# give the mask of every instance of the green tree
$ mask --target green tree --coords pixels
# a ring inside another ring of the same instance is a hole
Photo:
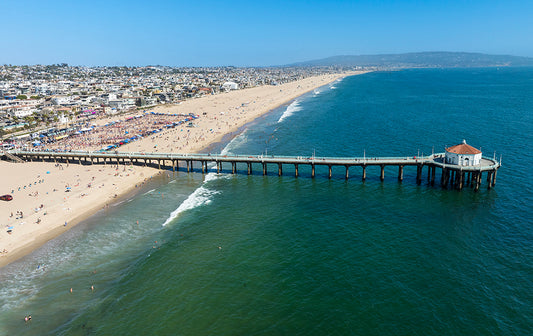
[[[22,94],[21,95],[17,95],[16,98],[17,99],[22,100],[26,100],[27,98],[27,96]]]
[[[28,125],[24,125],[26,126],[23,128],[27,129],[25,128],[30,128],[30,129],[34,127],[35,126],[34,124],[35,118],[32,116],[26,116],[23,118]],[[29,127],[26,127],[27,126]]]

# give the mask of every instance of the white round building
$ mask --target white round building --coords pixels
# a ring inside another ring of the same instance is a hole
[[[463,166],[472,166],[479,165],[481,161],[482,155],[481,151],[467,144],[464,139],[462,143],[445,149],[446,150],[445,157],[445,162],[448,164],[453,164]]]

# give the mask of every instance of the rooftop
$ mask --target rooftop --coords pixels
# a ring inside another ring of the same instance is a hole
[[[465,140],[462,140],[464,141],[460,144],[447,148],[446,149],[447,152],[457,154],[468,154],[472,155],[476,154],[480,154],[483,153],[479,150],[467,144]]]

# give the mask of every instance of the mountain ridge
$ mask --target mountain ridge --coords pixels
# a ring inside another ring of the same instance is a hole
[[[533,66],[533,57],[528,57],[505,55],[495,55],[479,53],[434,51],[432,52],[418,52],[395,54],[355,55],[343,55],[333,56],[321,59],[293,63],[285,66],[306,67],[328,66],[357,67],[400,68],[427,67],[479,67],[502,66]]]

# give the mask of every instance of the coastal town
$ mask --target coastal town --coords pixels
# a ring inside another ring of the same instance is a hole
[[[124,66],[108,67],[96,67],[70,66],[65,63],[55,65],[36,65],[28,66],[0,65],[0,136],[13,139],[35,130],[54,127],[61,129],[67,123],[81,124],[90,119],[147,109],[159,105],[178,104],[183,101],[209,95],[216,95],[231,91],[267,85],[274,86],[314,76],[341,72],[338,67],[305,67],[247,68],[227,67],[183,68],[160,66],[128,67]]]
[[[68,151],[162,153],[197,153],[233,134],[238,134],[245,125],[276,108],[289,104],[307,92],[311,94],[346,77],[365,73],[353,71],[334,72],[334,68],[268,69],[206,68],[205,74],[198,69],[176,69],[156,70],[152,67],[131,68],[132,73],[111,75],[111,68],[105,68],[110,78],[94,76],[83,79],[74,79],[74,74],[81,69],[64,66],[62,80],[36,79],[37,73],[30,74],[36,67],[11,67],[20,71],[20,80],[8,78],[5,65],[1,84],[4,106],[2,112],[4,122],[2,147],[5,160],[0,161],[0,170],[9,179],[0,179],[0,194],[9,194],[11,199],[4,202],[0,212],[4,229],[0,236],[0,267],[23,256],[97,212],[132,192],[137,192],[154,177],[168,175],[157,167],[129,165],[125,167],[106,165],[91,167],[80,164],[23,161],[10,154],[10,149],[37,151]],[[29,110],[21,104],[39,100],[43,105],[35,105],[31,114],[17,117],[16,112]],[[131,105],[126,108],[112,104],[113,100],[124,100],[131,96]],[[133,103],[136,98],[141,102],[152,99],[150,105]]]
[[[2,36],[0,66],[0,336],[245,335],[339,336],[394,335],[487,335],[504,336],[533,335],[533,180],[528,173],[533,161],[526,148],[533,140],[533,0],[511,1],[157,1],[4,1],[0,2]]]

